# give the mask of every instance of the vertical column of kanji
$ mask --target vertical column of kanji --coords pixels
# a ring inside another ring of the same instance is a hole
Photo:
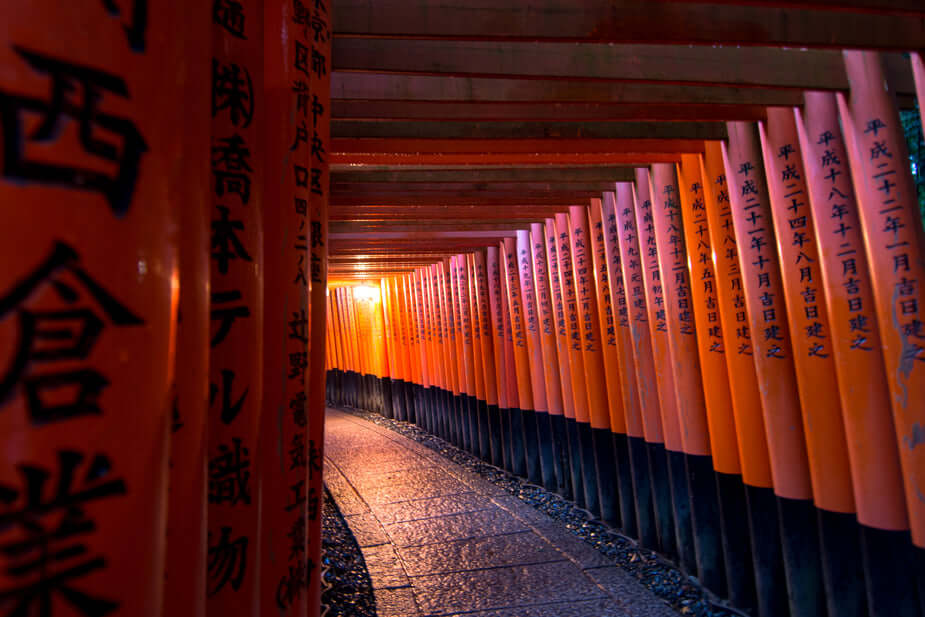
[[[635,536],[637,532],[635,512],[635,499],[628,441],[628,422],[624,402],[617,342],[617,330],[605,243],[602,199],[593,198],[588,212],[590,225],[588,229],[594,286],[592,293],[598,304],[599,341],[602,356],[610,421],[610,436],[615,463],[612,467],[618,498],[620,528],[629,535]]]
[[[309,459],[308,476],[309,494],[321,495],[323,490],[320,463],[323,456],[324,426],[323,370],[325,306],[324,301],[328,271],[328,213],[330,182],[330,171],[327,157],[330,149],[330,92],[332,29],[332,0],[313,0],[309,7],[297,0],[293,0],[292,18],[300,28],[303,39],[310,40],[310,45],[300,44],[296,34],[292,42],[295,48],[294,66],[297,72],[309,74],[310,102],[302,103],[310,108],[312,119],[312,134],[310,144],[309,178],[300,180],[299,187],[304,189],[308,183],[310,230],[309,234],[310,310],[309,376],[308,397],[309,408],[308,441]],[[309,615],[317,615],[320,607],[321,518],[316,511],[309,511],[308,560],[309,591],[308,596]],[[292,85],[297,95],[304,95],[304,78]]]
[[[516,230],[516,265],[518,273],[523,320],[524,339],[526,343],[528,370],[533,401],[532,412],[525,420],[525,438],[536,442],[541,481],[547,489],[554,490],[556,485],[552,446],[551,442],[545,384],[545,371],[537,312],[536,292],[534,280],[532,249],[529,230]]]
[[[423,428],[429,430],[430,422],[424,394],[429,385],[429,369],[426,350],[427,345],[426,338],[426,328],[421,296],[420,271],[415,269],[409,276],[409,290],[413,314],[416,339],[416,360],[420,368],[419,377],[416,383],[415,401],[416,409],[416,422]]]
[[[212,46],[212,164],[213,176],[211,313],[213,322],[211,345],[209,447],[209,530],[208,613],[217,615],[232,612],[259,614],[260,495],[257,465],[262,392],[263,358],[263,147],[265,108],[262,92],[263,56],[263,3],[255,0],[238,3],[220,2],[213,9]]]
[[[420,398],[420,387],[423,380],[423,372],[420,349],[421,344],[417,313],[414,298],[414,282],[412,274],[408,274],[403,277],[403,286],[407,323],[408,321],[411,377],[409,408],[410,413],[408,421],[417,424],[423,420],[421,411]]]
[[[457,257],[453,256],[447,259],[447,271],[449,275],[449,284],[447,292],[448,307],[453,329],[453,350],[457,372],[457,382],[458,390],[456,394],[455,407],[458,447],[469,450],[469,441],[468,387],[466,364],[463,339],[463,319],[460,311]]]
[[[428,267],[429,289],[429,299],[433,314],[435,337],[435,363],[438,367],[438,373],[439,381],[431,395],[434,410],[436,415],[435,419],[438,435],[444,439],[448,439],[445,399],[446,394],[449,389],[449,366],[446,360],[446,350],[445,325],[443,321],[443,314],[441,309],[439,292],[440,276],[437,264],[432,264]]]
[[[498,431],[497,439],[492,440],[497,441],[500,449],[501,466],[511,472],[512,466],[509,433],[509,422],[510,406],[507,394],[508,387],[506,374],[505,337],[502,296],[501,269],[499,262],[499,247],[490,245],[486,250],[485,260],[487,275],[488,298],[491,326],[495,372],[494,378],[497,391],[498,418],[493,427]]]
[[[675,550],[674,530],[667,457],[664,440],[657,383],[649,325],[644,276],[640,254],[635,214],[635,201],[632,182],[615,183],[614,209],[623,279],[627,297],[629,330],[640,414],[645,443],[645,451],[636,446],[631,452],[635,477],[635,489],[637,497],[637,520],[640,541],[644,546],[656,548],[669,555]],[[640,470],[649,469],[650,484]],[[645,493],[645,487],[651,487],[651,493]]]
[[[478,303],[478,284],[474,253],[466,254],[467,268],[468,290],[472,336],[473,356],[473,365],[475,373],[475,395],[478,444],[478,454],[482,460],[491,461],[490,451],[486,386],[484,372],[483,336]]]
[[[263,394],[265,412],[261,421],[260,473],[261,499],[260,605],[262,614],[305,615],[307,608],[306,512],[318,509],[320,489],[308,485],[307,453],[307,372],[309,364],[308,247],[310,224],[308,217],[311,119],[307,93],[293,92],[292,84],[309,78],[306,70],[297,69],[297,50],[310,44],[306,30],[293,26],[289,0],[267,0],[263,3],[264,25],[264,93],[267,107],[264,117],[264,174],[270,181],[264,182],[264,245],[275,248],[265,252]]]
[[[759,125],[788,317],[812,483],[821,540],[820,545],[828,607],[831,614],[846,615],[866,613],[860,538],[831,340],[826,299],[823,290],[815,235],[813,228],[793,108],[774,107],[767,110],[768,121]]]
[[[874,298],[902,467],[913,542],[916,546],[921,588],[925,583],[925,473],[925,331],[921,312],[925,304],[925,234],[916,205],[916,192],[908,161],[908,152],[895,101],[891,92],[885,88],[880,55],[873,52],[847,52],[843,54],[851,88],[850,105],[839,95],[839,103],[856,194],[860,207],[860,220],[874,291]],[[925,594],[919,595],[925,609]]]
[[[752,331],[760,334],[753,339],[754,357],[768,437],[772,470],[782,533],[782,545],[791,611],[795,616],[824,614],[825,606],[818,549],[818,533],[812,503],[812,492],[791,348],[789,327],[782,302],[783,286],[773,238],[770,205],[755,126],[742,122],[728,122],[729,142],[724,158],[737,243],[741,250],[744,294]]]
[[[455,298],[458,318],[457,331],[461,345],[460,349],[465,378],[462,382],[466,385],[463,392],[464,400],[464,408],[466,447],[471,453],[477,453],[478,444],[476,406],[475,373],[472,340],[472,328],[470,307],[468,299],[468,286],[466,256],[462,254],[455,256]]]
[[[520,476],[526,476],[526,465],[525,446],[523,436],[523,416],[520,406],[520,386],[514,354],[515,341],[511,313],[510,290],[510,277],[507,264],[507,251],[503,240],[499,245],[499,268],[500,288],[504,334],[505,378],[507,388],[508,412],[507,432],[509,440],[511,460],[511,472]]]
[[[187,614],[193,617],[206,617],[207,526],[207,434],[209,347],[209,215],[210,207],[209,148],[209,112],[210,38],[201,34],[208,29],[210,10],[208,2],[196,2],[168,4],[175,41],[165,64],[175,67],[172,86],[185,95],[176,97],[170,109],[184,138],[180,141],[182,153],[171,161],[168,183],[169,199],[179,213],[180,235],[180,293],[176,345],[176,389],[172,413],[167,541],[167,563],[164,581],[164,615]]]
[[[848,157],[838,120],[836,97],[833,93],[806,92],[803,113],[796,116],[814,228],[819,249],[820,268],[826,294],[831,339],[836,368],[858,518],[861,525],[868,599],[872,614],[907,614],[914,611],[914,594],[909,592],[914,582],[902,556],[909,551],[909,526],[894,426],[890,417],[881,412],[890,402],[889,387],[884,369],[878,324],[873,318],[874,298],[867,260],[863,252],[858,205],[851,182]]]
[[[614,432],[614,442],[618,460],[627,462],[619,471],[628,476],[632,494],[630,503],[621,502],[625,532],[641,540],[640,527],[647,529],[645,539],[650,541],[655,530],[651,502],[651,480],[648,465],[633,350],[633,344],[619,242],[619,228],[615,211],[615,193],[606,191],[602,196],[599,229],[596,214],[593,223],[595,240],[596,268],[599,273],[601,288],[605,295],[604,301],[609,311],[609,323],[605,340],[605,350],[612,348],[612,363],[616,369],[617,393],[622,402],[627,434],[622,438]],[[639,523],[640,516],[646,519]]]
[[[725,357],[736,428],[736,437],[743,476],[756,587],[756,604],[759,615],[776,615],[788,610],[785,578],[781,556],[781,544],[768,447],[753,355],[750,328],[743,287],[721,146],[720,142],[706,142],[701,168],[708,227],[714,262],[721,321],[726,341]],[[720,496],[727,492],[721,483]]]
[[[668,326],[652,205],[649,173],[647,169],[636,169],[636,204],[635,211],[641,263],[648,310],[648,317],[662,426],[664,431],[668,465],[668,476],[672,499],[673,527],[675,538],[675,546],[684,568],[689,572],[696,571],[696,558],[690,516],[690,501],[677,401],[674,368],[671,358]]]
[[[476,288],[476,300],[481,340],[483,377],[485,388],[486,418],[489,450],[489,462],[498,467],[503,467],[500,408],[499,404],[500,390],[498,378],[498,356],[496,330],[492,323],[492,303],[489,288],[489,277],[485,251],[479,250],[474,253]]]
[[[394,413],[392,405],[392,380],[396,376],[395,359],[395,351],[394,332],[388,287],[388,279],[381,278],[379,288],[383,321],[384,351],[384,360],[382,382],[382,395],[383,415],[388,418],[394,418]]]
[[[684,154],[677,169],[681,212],[686,248],[685,260],[690,269],[690,294],[696,327],[697,351],[699,356],[717,496],[722,513],[720,520],[724,541],[722,545],[726,574],[728,596],[736,606],[755,607],[754,579],[746,520],[743,516],[746,511],[745,493],[742,483],[735,423],[725,358],[726,352],[716,290],[719,283],[715,274],[708,226],[699,154]]]
[[[460,427],[458,411],[458,400],[460,396],[458,359],[456,353],[456,325],[455,314],[451,301],[451,275],[449,268],[448,259],[437,263],[439,278],[439,299],[441,306],[441,314],[444,325],[445,352],[444,358],[448,368],[449,386],[444,396],[444,407],[447,418],[447,423],[449,439],[457,446],[461,445]]]
[[[554,218],[545,219],[543,230],[551,301],[554,312],[554,331],[559,379],[561,386],[562,405],[563,445],[566,449],[567,465],[562,482],[563,487],[562,496],[568,499],[573,499],[579,506],[583,506],[584,497],[581,460],[570,364],[570,344],[565,305],[560,279],[559,256],[559,242]]]
[[[600,514],[600,502],[592,433],[592,428],[582,347],[583,334],[580,323],[578,297],[575,284],[574,265],[571,239],[572,234],[569,213],[556,213],[555,226],[557,242],[559,285],[562,293],[568,328],[569,363],[576,423],[574,436],[581,465],[582,484],[585,509]]]
[[[526,463],[525,476],[529,481],[538,484],[542,482],[542,471],[536,432],[535,406],[530,369],[530,356],[527,344],[526,328],[519,270],[517,238],[505,238],[504,243],[504,254],[508,286],[509,308],[513,340],[513,354],[516,372],[516,381],[519,404],[519,417],[517,421],[523,434],[524,454]],[[519,430],[512,425],[512,431]]]
[[[591,436],[591,446],[595,457],[600,501],[601,517],[615,526],[621,527],[617,466],[612,432],[625,433],[625,421],[622,408],[622,399],[609,401],[603,353],[597,291],[595,287],[595,265],[593,261],[593,240],[589,224],[589,208],[585,206],[571,206],[569,214],[573,272],[577,293],[577,302],[585,380],[585,388],[590,416]]]
[[[396,419],[402,420],[406,417],[405,404],[405,392],[407,385],[407,371],[406,350],[407,342],[403,317],[401,313],[401,305],[398,292],[398,277],[392,277],[389,281],[389,294],[391,311],[394,322],[396,345],[396,357],[397,379],[393,379],[393,408]]]
[[[159,617],[162,611],[170,420],[179,282],[176,196],[189,205],[203,180],[201,164],[191,169],[192,194],[187,194],[175,161],[200,151],[194,142],[185,145],[177,128],[186,124],[180,113],[196,114],[199,104],[186,111],[174,95],[174,76],[156,70],[186,49],[186,36],[201,34],[202,22],[172,31],[177,7],[169,3],[152,15],[144,2],[123,1],[106,3],[5,2],[0,12],[3,27],[0,36],[0,139],[3,145],[0,192],[0,421],[4,444],[0,483],[0,604],[5,614],[90,615],[106,613]]]
[[[427,336],[427,354],[429,377],[429,383],[424,395],[428,416],[428,428],[429,432],[436,434],[438,424],[437,415],[433,394],[439,382],[439,377],[438,373],[439,365],[436,361],[435,346],[435,337],[432,306],[430,295],[430,268],[425,267],[419,270],[420,274]]]
[[[530,242],[536,293],[537,315],[544,372],[545,391],[548,411],[549,429],[548,439],[551,445],[553,470],[556,485],[551,488],[562,496],[568,491],[569,481],[569,453],[567,437],[567,429],[563,412],[562,390],[557,349],[552,297],[549,280],[549,270],[546,247],[545,228],[542,223],[533,223],[530,232]]]
[[[678,418],[685,455],[692,530],[699,578],[716,593],[725,594],[725,571],[721,548],[722,538],[719,522],[719,506],[710,447],[710,439],[693,312],[691,304],[691,289],[675,165],[662,163],[652,165],[652,207],[668,334],[669,351],[675,379]]]

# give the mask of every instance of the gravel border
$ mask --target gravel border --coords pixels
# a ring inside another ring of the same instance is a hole
[[[730,607],[713,593],[703,587],[697,579],[681,572],[676,565],[652,550],[642,548],[632,539],[609,527],[590,513],[558,495],[487,463],[413,424],[384,417],[378,414],[352,408],[335,407],[341,410],[394,431],[427,447],[468,470],[479,475],[564,525],[570,531],[630,573],[654,594],[663,599],[682,614],[694,617],[749,617],[746,613]]]
[[[354,537],[336,503],[325,486],[322,521],[321,617],[376,617],[377,613],[372,584],[362,553]]]

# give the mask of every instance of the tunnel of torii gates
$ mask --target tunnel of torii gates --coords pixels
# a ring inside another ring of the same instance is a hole
[[[925,487],[925,240],[899,114],[925,95],[925,9],[919,0],[565,1],[301,0],[8,0],[0,6],[0,337],[0,616],[21,617],[318,615],[322,468],[325,399],[415,423],[484,459],[573,500],[646,548],[665,554],[719,596],[759,616],[924,615]]]

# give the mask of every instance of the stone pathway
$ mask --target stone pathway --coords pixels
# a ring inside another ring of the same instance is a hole
[[[416,617],[454,615],[482,617],[675,617],[679,614],[606,557],[564,529],[561,524],[480,477],[465,470],[431,450],[392,431],[346,413],[331,409],[327,413],[325,456],[325,481],[363,552],[375,592],[379,617]]]

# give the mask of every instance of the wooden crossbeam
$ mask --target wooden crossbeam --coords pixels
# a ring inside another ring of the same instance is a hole
[[[436,3],[432,0],[342,0],[334,17],[334,31],[338,36],[407,37],[433,39],[598,41],[620,43],[734,44],[752,46],[877,48],[903,50],[920,48],[925,30],[925,10],[908,0],[886,1],[881,4],[894,10],[877,10],[873,0],[855,1],[856,11],[832,11],[836,2],[804,3],[802,7],[738,3],[719,6],[715,3],[632,0],[585,0],[581,2],[566,0],[475,0]]]
[[[634,172],[632,167],[612,167],[518,167],[478,169],[461,168],[453,169],[347,169],[334,171],[331,178],[332,186],[344,183],[396,183],[407,184],[430,183],[528,183],[541,182],[569,184],[574,183],[632,181]]]

